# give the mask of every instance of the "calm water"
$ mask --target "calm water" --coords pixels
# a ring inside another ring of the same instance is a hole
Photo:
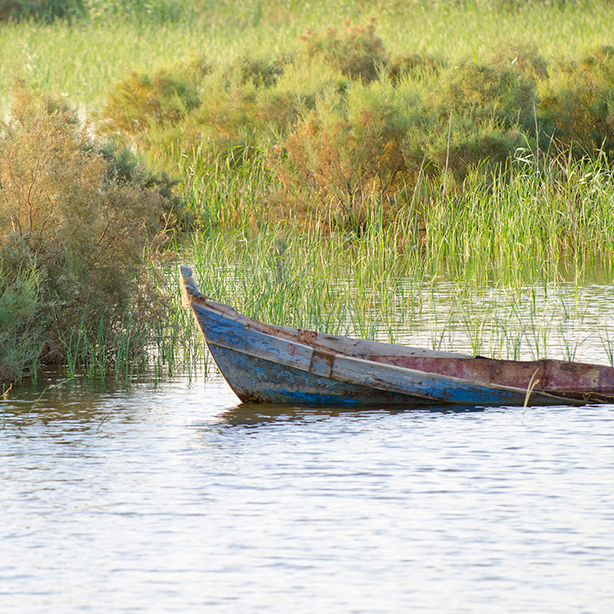
[[[0,553],[0,611],[13,613],[204,612],[249,613],[379,612],[611,614],[614,609],[614,407],[562,408],[495,408],[479,411],[339,411],[334,409],[242,408],[221,379],[176,377],[167,382],[134,384],[129,390],[102,390],[86,383],[63,384],[44,393],[27,420],[23,420],[40,393],[17,391],[5,406],[6,426],[0,433]]]

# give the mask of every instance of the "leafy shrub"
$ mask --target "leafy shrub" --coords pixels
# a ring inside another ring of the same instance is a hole
[[[239,76],[238,82],[242,85],[252,82],[258,88],[263,87],[267,88],[275,85],[279,76],[283,75],[285,63],[283,59],[277,60],[264,60],[260,58],[252,58],[248,56],[241,56],[230,65],[227,76],[228,79],[232,79],[232,74],[236,71]]]
[[[121,180],[112,163],[102,154],[80,126],[73,111],[61,100],[36,97],[20,83],[14,90],[14,101],[8,121],[4,123],[0,146],[0,245],[1,269],[9,289],[33,267],[39,280],[38,317],[45,330],[46,346],[42,360],[65,362],[71,339],[95,338],[112,352],[111,340],[119,333],[130,334],[126,329],[126,317],[141,329],[151,314],[151,309],[137,309],[146,305],[145,292],[151,289],[144,253],[159,237],[166,200],[156,187],[149,187],[133,173],[129,180]],[[25,315],[20,330],[29,331]],[[31,303],[34,295],[30,292],[22,295]]]
[[[487,55],[487,63],[502,68],[511,68],[519,73],[534,83],[539,80],[544,80],[549,78],[549,63],[539,49],[532,42],[520,41],[515,43],[511,42],[502,42],[497,45],[495,50],[489,58]]]
[[[44,332],[42,306],[43,302],[40,292],[40,276],[38,270],[23,264],[16,272],[5,266],[0,271],[0,383],[10,382],[29,372],[36,365],[44,345]]]
[[[355,81],[348,90],[342,103],[333,96],[319,103],[311,113],[302,119],[277,149],[278,163],[275,167],[277,175],[293,199],[301,205],[301,210],[309,214],[318,211],[320,220],[332,214],[337,223],[357,229],[377,211],[380,219],[395,215],[396,203],[411,194],[420,175],[436,179],[443,178],[445,172],[459,186],[473,167],[481,166],[483,171],[504,163],[517,148],[526,144],[522,134],[488,114],[468,113],[454,110],[445,117],[431,100],[429,94],[410,80],[397,84],[381,80],[367,85]]]
[[[383,46],[381,39],[376,36],[376,19],[370,19],[366,26],[353,24],[347,19],[344,23],[341,32],[334,26],[329,27],[320,34],[310,29],[298,38],[304,45],[305,53],[310,57],[321,57],[330,64],[338,68],[346,76],[366,82],[375,81],[378,77],[378,69],[389,62],[389,53]]]
[[[99,131],[113,135],[121,141],[135,142],[145,150],[154,150],[162,162],[179,158],[187,154],[202,141],[208,142],[211,150],[226,149],[235,151],[249,147],[253,142],[255,115],[255,92],[259,87],[274,81],[275,69],[270,71],[257,61],[240,60],[222,70],[216,70],[201,57],[190,63],[178,65],[172,70],[157,71],[152,77],[142,74],[132,73],[114,87],[108,96],[100,116]]]
[[[212,163],[220,156],[227,158],[232,167],[242,163],[279,139],[295,126],[301,114],[313,108],[318,97],[330,89],[334,91],[347,87],[348,80],[337,71],[317,60],[291,59],[287,58],[269,62],[241,57],[226,66],[213,67],[200,60],[159,73],[164,75],[163,81],[173,83],[171,88],[156,87],[153,80],[144,75],[132,75],[115,86],[109,95],[100,117],[99,130],[116,136],[120,141],[136,143],[142,150],[152,152],[155,163],[171,169],[178,162],[183,166],[198,157]]]
[[[551,139],[555,139],[567,147],[575,144],[578,150],[590,154],[603,150],[610,156],[614,153],[614,47],[603,47],[596,50],[577,63],[562,63],[557,66],[553,77],[544,86],[539,107],[541,128]]]
[[[178,123],[194,108],[200,103],[197,93],[195,80],[177,70],[172,74],[167,71],[158,71],[151,77],[133,72],[116,86],[109,95],[102,113],[103,118],[107,124],[106,129],[134,136],[142,134],[152,128],[159,128]]]
[[[393,83],[398,83],[402,78],[417,73],[428,71],[437,73],[445,67],[442,62],[436,58],[424,54],[414,53],[412,54],[393,57],[387,65],[387,74]]]
[[[509,128],[516,125],[531,126],[534,117],[533,104],[536,100],[536,93],[534,84],[511,66],[505,67],[494,65],[481,65],[473,63],[468,63],[447,73],[444,82],[444,92],[439,104],[441,114],[446,117],[451,109],[469,119],[493,119]]]
[[[309,209],[319,217],[331,215],[338,225],[358,230],[369,220],[374,202],[387,203],[390,195],[395,193],[403,185],[396,181],[405,169],[405,165],[401,150],[402,133],[392,110],[368,108],[361,109],[355,114],[342,109],[335,110],[318,108],[305,118],[286,140],[284,144],[286,163],[278,168],[278,175],[292,194],[304,202],[310,204]]]
[[[526,146],[526,142],[522,134],[516,130],[506,129],[493,120],[476,122],[452,115],[451,125],[444,125],[439,122],[432,122],[428,134],[428,139],[424,137],[426,131],[423,126],[409,129],[403,142],[403,155],[408,164],[413,170],[413,178],[419,171],[418,164],[422,169],[424,176],[436,179],[442,178],[447,171],[447,179],[460,186],[472,169],[480,167],[482,174],[494,171],[498,165],[503,165],[518,148]]]

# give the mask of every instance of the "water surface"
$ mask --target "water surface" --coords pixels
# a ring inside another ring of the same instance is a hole
[[[0,431],[0,549],[0,601],[4,613],[198,612],[245,613],[381,612],[611,614],[614,601],[614,407],[556,408],[493,408],[471,411],[310,409],[242,406],[219,377],[177,376],[167,381],[135,383],[127,389],[73,381],[45,391],[17,390],[5,405],[5,428]]]

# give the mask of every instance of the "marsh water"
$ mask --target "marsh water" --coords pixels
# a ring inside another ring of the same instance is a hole
[[[614,407],[556,408],[493,408],[469,411],[396,410],[340,411],[334,408],[242,407],[220,378],[191,376],[156,383],[143,382],[115,390],[86,382],[67,382],[45,392],[23,391],[5,406],[6,426],[0,433],[1,510],[0,600],[3,612],[268,612],[399,612],[611,613],[614,597]]]
[[[12,389],[2,405],[0,440],[0,611],[15,614],[139,612],[301,613],[401,613],[610,614],[614,606],[614,406],[439,409],[394,409],[342,410],[332,407],[242,406],[214,368],[155,379],[146,376],[132,382],[43,379],[35,386]],[[583,360],[608,361],[603,337],[583,333],[600,328],[589,299],[581,320],[565,332]],[[425,327],[424,343],[436,338]]]

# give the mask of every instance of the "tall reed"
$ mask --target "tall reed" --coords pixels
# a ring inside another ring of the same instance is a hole
[[[251,233],[247,230],[231,233],[194,237],[193,244],[184,246],[183,259],[193,264],[204,292],[217,300],[229,303],[252,317],[279,324],[314,329],[324,332],[379,339],[386,341],[514,359],[552,357],[602,362],[611,361],[609,302],[613,292],[610,286],[587,284],[587,279],[580,276],[571,281],[541,277],[534,271],[526,280],[519,275],[505,279],[449,275],[461,269],[461,261],[454,269],[449,263],[434,274],[430,264],[409,252],[390,251],[394,237],[384,231],[357,238],[350,235],[319,236],[312,232],[287,234],[282,227]]]

